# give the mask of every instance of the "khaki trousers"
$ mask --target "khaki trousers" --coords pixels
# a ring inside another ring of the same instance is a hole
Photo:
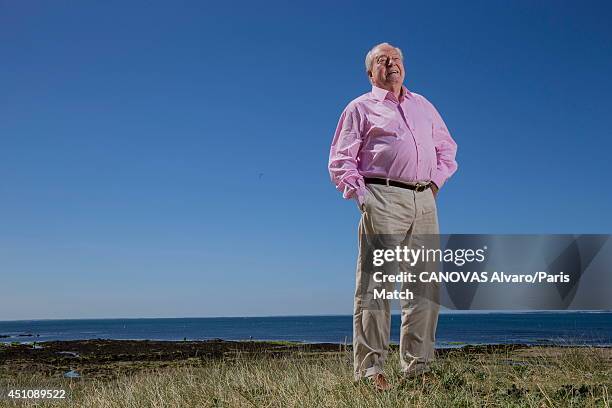
[[[395,290],[396,283],[376,283],[373,278],[373,271],[382,271],[385,275],[406,272],[437,271],[439,266],[434,263],[419,263],[413,266],[408,262],[391,262],[379,267],[373,265],[373,248],[394,249],[398,246],[413,248],[430,248],[439,245],[438,237],[439,231],[436,204],[431,188],[421,192],[386,185],[368,184],[365,199],[365,207],[359,223],[359,254],[357,264],[353,327],[354,375],[356,380],[383,372],[383,366],[389,350],[391,313],[390,299],[373,299],[374,289]],[[413,300],[401,300],[400,355],[401,370],[407,374],[421,369],[434,358],[435,335],[439,310],[439,285],[432,283],[420,283],[418,279],[415,283],[401,283],[401,291],[408,289],[414,294]]]

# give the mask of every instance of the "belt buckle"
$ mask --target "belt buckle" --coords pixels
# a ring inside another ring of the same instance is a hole
[[[427,185],[421,184],[417,182],[415,185],[415,191],[420,192],[424,191],[426,186]]]

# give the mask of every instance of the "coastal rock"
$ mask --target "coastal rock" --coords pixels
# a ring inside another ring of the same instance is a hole
[[[77,352],[67,351],[60,351],[56,353],[59,354],[67,356],[74,358],[80,358],[80,356]]]
[[[63,375],[64,378],[80,378],[81,376],[78,372],[74,370],[72,370],[65,372]]]

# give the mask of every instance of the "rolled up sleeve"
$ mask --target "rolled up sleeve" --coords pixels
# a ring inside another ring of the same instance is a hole
[[[345,199],[355,198],[360,205],[363,204],[365,193],[365,185],[362,177],[358,170],[358,154],[360,150],[362,142],[362,121],[358,111],[354,104],[350,104],[343,112],[339,120],[333,139],[330,151],[328,167],[332,182],[334,183]]]
[[[445,123],[433,104],[428,102],[431,112],[433,124],[432,134],[436,152],[437,162],[436,167],[432,173],[432,180],[439,188],[454,174],[458,167],[455,157],[456,157],[457,145],[451,136],[449,131]]]

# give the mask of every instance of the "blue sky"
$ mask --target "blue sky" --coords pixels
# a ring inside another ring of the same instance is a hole
[[[385,8],[371,2],[99,2],[1,1],[0,6],[0,216],[0,320],[42,318],[218,316],[352,313],[358,210],[353,202],[345,202],[331,184],[326,168],[330,142],[340,113],[347,103],[370,88],[362,66],[365,54],[372,45],[386,40],[403,48],[407,87],[426,96],[438,108],[458,145],[459,170],[439,194],[440,225],[443,233],[608,233],[612,230],[610,176],[612,85],[612,5],[608,2],[427,2],[405,2]]]

